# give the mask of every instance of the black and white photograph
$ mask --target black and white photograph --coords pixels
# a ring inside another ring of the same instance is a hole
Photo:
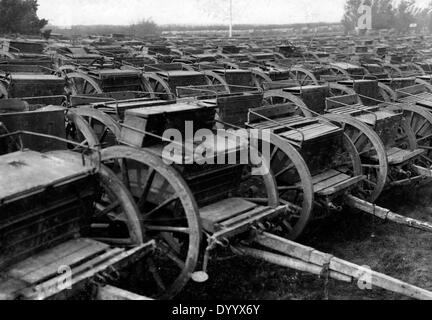
[[[432,0],[0,0],[0,301],[22,300],[117,301],[139,300],[148,305],[165,302],[159,306],[160,318],[215,319],[242,316],[256,319],[272,310],[268,302],[319,301],[432,300]]]

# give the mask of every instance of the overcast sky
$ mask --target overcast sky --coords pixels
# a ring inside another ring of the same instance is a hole
[[[112,24],[121,25],[133,23],[145,18],[151,18],[159,24],[204,24],[227,23],[229,0],[39,0],[39,16],[48,19],[51,24],[66,26],[77,24],[89,25],[94,24]],[[245,23],[268,24],[283,24],[305,22],[334,22],[341,21],[345,0],[232,0],[234,9],[233,17],[234,23],[240,24]],[[428,3],[430,0],[416,0],[421,4]]]

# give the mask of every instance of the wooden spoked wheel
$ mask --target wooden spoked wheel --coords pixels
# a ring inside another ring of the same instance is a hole
[[[399,110],[403,111],[406,124],[411,128],[411,131],[415,138],[416,148],[424,149],[425,153],[421,156],[422,160],[420,162],[426,167],[430,167],[432,164],[432,114],[427,110],[419,106],[411,105],[399,105],[391,107],[391,109]]]
[[[97,148],[99,145],[99,140],[95,133],[88,123],[84,118],[77,114],[70,111],[66,113],[65,119],[66,139],[74,142],[80,145],[69,144],[67,149],[78,152],[89,148]]]
[[[357,94],[355,90],[346,86],[334,83],[330,83],[328,84],[330,92],[330,97],[333,97],[347,95],[355,95]],[[361,101],[360,97],[357,97],[358,101],[358,103],[361,103]]]
[[[424,71],[423,68],[418,65],[414,63],[408,62],[410,63],[406,63],[407,68],[410,72],[411,70],[412,75],[420,76],[422,75],[426,75],[425,69]]]
[[[74,72],[67,74],[67,77],[66,77],[68,85],[68,89],[72,95],[85,95],[98,94],[103,93],[103,91],[97,82],[93,78],[83,73]]]
[[[290,70],[293,75],[294,79],[298,82],[300,86],[316,85],[320,85],[318,80],[313,73],[306,69],[302,68],[297,68],[295,67]]]
[[[121,128],[118,122],[115,121],[112,117],[105,113],[99,110],[93,108],[87,107],[78,107],[80,108],[70,109],[68,114],[75,114],[84,120],[86,124],[92,131],[96,137],[98,143],[96,144],[102,148],[106,148],[110,146],[117,145],[120,137],[121,132]]]
[[[75,73],[77,71],[77,67],[73,65],[63,65],[58,68],[58,70],[61,74],[66,75],[71,73]]]
[[[271,145],[268,140],[264,135],[254,138],[247,136],[247,131],[243,130],[240,130],[233,134],[240,138],[236,143],[242,143],[241,139],[245,138],[244,143],[248,145],[249,159],[249,164],[245,166],[239,188],[236,193],[236,196],[244,198],[259,205],[262,205],[275,208],[280,205],[276,181],[272,173],[269,160],[269,155],[263,154],[263,151],[268,151],[270,150],[263,148]],[[266,145],[263,143],[269,143]]]
[[[329,69],[334,75],[345,79],[350,79],[351,77],[351,75],[345,70],[339,67],[335,66],[330,66]]]
[[[119,178],[109,169],[101,164],[97,171],[98,177],[98,183],[93,204],[93,211],[89,219],[90,225],[83,235],[114,246],[127,247],[132,247],[142,244],[144,240],[143,232],[139,218],[139,210],[131,194],[125,187]],[[75,161],[81,164],[83,163],[83,159],[80,153],[68,151],[55,151],[48,154],[69,161]],[[85,160],[91,162],[89,157]]]
[[[367,177],[359,190],[363,199],[373,202],[380,196],[385,187],[389,170],[386,148],[377,133],[371,128],[365,124],[349,116],[332,114],[327,114],[324,117],[334,122],[341,124],[345,133],[351,141],[360,157],[361,162],[362,174]]]
[[[283,236],[293,240],[297,239],[303,232],[311,218],[314,202],[314,195],[311,175],[305,162],[297,150],[287,141],[278,136],[271,134],[270,149],[271,153],[269,163],[277,185],[279,196],[279,200],[282,204],[287,206],[287,212],[281,226],[284,229]]]
[[[164,163],[161,158],[145,151],[122,146],[116,146],[102,150],[102,159],[104,164],[113,170],[131,192],[140,210],[140,220],[147,238],[156,240],[156,251],[146,262],[147,270],[143,270],[143,291],[150,296],[162,299],[169,299],[179,293],[189,280],[195,269],[198,260],[201,234],[201,228],[198,208],[193,195],[186,183],[176,170]]]
[[[383,64],[383,67],[386,72],[390,78],[399,78],[404,76],[402,70],[399,68],[391,64]]]
[[[264,103],[269,106],[275,106],[290,105],[294,104],[296,107],[296,111],[293,113],[303,115],[306,117],[313,117],[314,115],[309,109],[307,105],[303,101],[302,99],[290,93],[282,91],[268,91],[264,93]]]
[[[272,79],[267,75],[263,72],[259,70],[251,69],[253,82],[253,86],[259,89],[262,89],[264,84],[267,83],[271,83],[272,81]]]
[[[227,93],[227,94],[231,93],[231,91],[229,86],[223,77],[219,75],[214,72],[207,70],[202,70],[201,72],[206,76],[207,84],[212,87],[216,89],[216,91],[221,92]]]
[[[284,55],[280,53],[276,52],[273,52],[274,55],[276,59],[282,60],[286,59]]]
[[[151,93],[153,96],[155,98],[163,100],[173,100],[177,97],[175,95],[166,81],[157,75],[152,73],[148,73],[143,75],[144,79],[144,80],[147,84],[146,85],[150,90],[151,88]]]
[[[378,82],[379,92],[382,99],[386,102],[395,102],[397,99],[397,95],[395,91],[385,84],[384,83]]]

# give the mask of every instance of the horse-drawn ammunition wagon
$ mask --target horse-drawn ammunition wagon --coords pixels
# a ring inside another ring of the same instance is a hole
[[[116,282],[121,270],[150,255],[153,243],[145,243],[137,207],[129,192],[113,172],[102,164],[98,150],[64,138],[64,110],[53,107],[31,112],[19,109],[13,101],[3,99],[0,109],[0,290],[0,300],[27,299],[76,299],[85,297],[91,299],[144,299],[142,297],[108,285]],[[40,124],[32,122],[28,119],[39,120]],[[87,131],[89,141],[93,132]],[[76,120],[79,115],[72,115]]]
[[[188,100],[162,106],[147,106],[126,110],[122,121],[116,125],[118,145],[101,150],[102,159],[129,187],[141,211],[141,218],[146,221],[144,229],[156,242],[158,255],[149,262],[145,288],[159,291],[162,298],[171,297],[180,291],[190,278],[201,283],[208,278],[207,267],[218,248],[225,247],[238,254],[250,256],[294,269],[320,274],[326,265],[330,265],[330,277],[349,282],[363,274],[360,267],[319,252],[311,258],[307,256],[314,250],[288,240],[299,235],[311,217],[312,209],[337,209],[349,200],[380,212],[384,210],[355,197],[365,179],[362,174],[360,157],[355,147],[340,127],[327,120],[293,116],[291,107],[282,112],[287,118],[271,115],[271,108],[258,107],[263,96],[258,93],[220,94],[216,89],[209,95],[215,99],[194,101]],[[428,298],[431,293],[372,271],[373,285],[418,298]],[[249,115],[249,127],[259,128],[257,138],[246,139],[251,132],[233,124],[234,120],[246,122],[249,108],[253,108]],[[213,129],[217,123],[236,128],[221,140]],[[260,152],[266,142],[270,145],[268,158],[258,156],[259,165],[251,152],[257,146]],[[74,111],[89,118],[94,111],[82,107]],[[140,154],[126,151],[124,145],[134,146]],[[251,175],[255,165],[261,169],[258,176]],[[317,155],[313,149],[317,147],[323,152]],[[270,128],[269,137],[263,138],[266,132]],[[200,88],[208,94],[212,90]],[[388,216],[396,216],[387,210]]]
[[[0,63],[0,98],[17,98],[41,96],[61,95],[65,94],[66,82],[65,78],[61,76],[54,70],[38,65],[22,65],[6,63]]]

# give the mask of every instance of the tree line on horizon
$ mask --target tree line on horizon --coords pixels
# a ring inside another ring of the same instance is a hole
[[[40,34],[41,30],[48,24],[48,20],[44,19],[40,19],[37,15],[38,5],[37,0],[0,0],[0,33],[7,34],[27,34],[29,35]]]
[[[48,20],[39,18],[37,14],[38,6],[38,0],[0,0],[0,34],[12,34],[39,35],[43,29],[45,36],[49,36],[51,31],[63,34],[67,36],[104,35],[120,33],[141,37],[150,35],[159,34],[163,31],[195,31],[204,29],[217,31],[226,29],[226,25],[193,26],[173,25],[159,26],[151,19],[144,19],[139,22],[126,26],[103,25],[95,26],[73,26],[67,29],[48,25]],[[417,7],[415,0],[401,0],[397,2],[393,0],[346,0],[344,17],[341,22],[346,32],[354,31],[357,27],[359,18],[361,14],[357,11],[362,4],[372,6],[372,29],[393,29],[399,32],[406,32],[414,22],[419,29],[432,31],[432,1],[427,7],[421,8]],[[282,28],[297,28],[301,27],[312,28],[319,26],[333,24],[319,23],[308,23],[306,24],[266,25],[256,25],[252,24],[235,26],[237,30],[259,29],[264,30]]]
[[[358,21],[361,14],[357,11],[362,4],[370,6],[372,10],[372,28],[376,30],[385,29],[392,29],[398,32],[407,32],[412,24],[416,24],[418,29],[432,31],[432,0],[427,7],[418,7],[415,0],[402,0],[398,2],[391,0],[347,0],[345,6],[345,11],[342,23],[346,32],[354,31],[358,25]]]

